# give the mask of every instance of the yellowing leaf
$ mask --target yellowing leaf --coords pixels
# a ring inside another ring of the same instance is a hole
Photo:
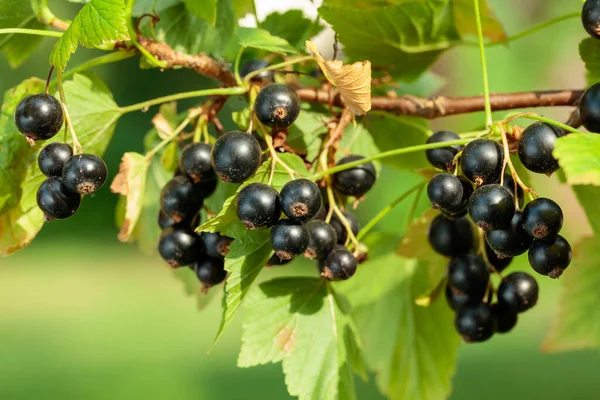
[[[365,115],[371,108],[371,65],[370,61],[356,62],[352,64],[343,64],[343,61],[335,60],[325,61],[318,51],[315,45],[308,40],[306,43],[308,50],[314,54],[321,69],[329,82],[338,88],[342,99],[353,114],[358,115]]]

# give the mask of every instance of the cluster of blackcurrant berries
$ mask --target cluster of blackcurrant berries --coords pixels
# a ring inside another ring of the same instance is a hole
[[[600,83],[596,83],[587,89],[580,100],[578,109],[580,119],[584,127],[591,132],[600,133]],[[600,0],[587,0],[583,5],[581,17],[584,28],[592,38],[600,39]]]
[[[90,154],[73,154],[72,147],[65,143],[56,142],[46,145],[40,152],[38,158],[38,165],[41,171],[48,179],[43,182],[38,189],[36,198],[39,208],[43,211],[46,221],[57,219],[64,219],[71,216],[79,209],[82,195],[92,194],[105,184],[108,172],[106,164],[100,157]],[[24,98],[18,105],[15,112],[15,123],[20,132],[32,143],[36,141],[49,139],[55,136],[62,127],[64,117],[62,107],[56,98],[48,94],[37,94]]]
[[[447,171],[435,175],[428,184],[427,193],[433,207],[442,213],[431,222],[428,238],[433,249],[440,254],[451,258],[448,269],[448,282],[446,296],[451,307],[456,310],[456,328],[467,342],[487,340],[495,332],[507,332],[515,325],[518,313],[531,308],[537,302],[538,288],[535,279],[526,273],[514,273],[504,277],[497,291],[497,302],[491,305],[493,290],[490,280],[490,270],[500,273],[508,266],[514,257],[527,252],[530,264],[537,273],[557,279],[571,262],[571,246],[559,233],[563,222],[562,209],[549,198],[538,198],[528,203],[523,210],[524,193],[510,175],[501,176],[506,155],[498,143],[489,139],[476,139],[464,146],[449,146],[425,151],[432,166]],[[536,123],[523,130],[518,146],[518,155],[523,165],[531,171],[549,175],[558,169],[558,164],[552,155],[555,141],[565,133],[548,124]],[[437,143],[458,140],[460,136],[448,131],[440,131],[431,136],[427,143]],[[477,255],[474,251],[477,238],[473,231],[473,224],[485,232],[485,254]]]

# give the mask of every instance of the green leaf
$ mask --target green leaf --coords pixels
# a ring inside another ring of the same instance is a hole
[[[567,183],[585,185],[587,184],[600,186],[600,135],[594,134],[570,134],[561,138],[557,139],[553,153],[554,157],[558,159],[560,165],[567,178]]]
[[[301,51],[305,49],[305,41],[315,36],[322,31],[323,27],[316,22],[306,18],[301,10],[289,10],[284,13],[275,12],[268,15],[261,24],[261,28],[267,30],[273,35],[284,39],[292,46]]]
[[[327,116],[314,110],[307,104],[303,104],[303,108],[294,124],[288,128],[287,143],[293,148],[306,154],[307,160],[313,160],[318,156],[322,142],[324,136],[327,132],[326,124]]]
[[[585,212],[588,220],[595,234],[600,236],[600,200],[600,187],[588,185],[574,185],[572,188],[578,199],[581,206]]]
[[[79,44],[91,48],[119,40],[125,40],[129,39],[124,11],[124,1],[120,0],[94,0],[83,6],[69,27],[55,45],[50,56],[50,63],[60,70],[64,70],[71,56],[76,50]]]
[[[248,311],[244,324],[241,349],[238,361],[239,367],[248,367],[273,362],[281,361],[289,393],[302,399],[355,399],[352,368],[362,371],[362,365],[353,324],[328,283],[317,278],[280,278],[263,283],[251,293],[245,306]]]
[[[579,48],[580,57],[584,61],[586,69],[586,78],[588,87],[596,83],[600,82],[600,43],[598,40],[591,38],[586,38],[580,43]]]
[[[217,17],[217,8],[218,0],[183,0],[189,12],[195,14],[200,17],[206,20],[213,26],[215,25]]]
[[[600,284],[600,261],[598,250],[600,243],[598,237],[583,240],[575,249],[572,264],[562,277],[564,289],[560,297],[558,313],[554,325],[548,333],[542,346],[543,350],[549,352],[570,351],[579,349],[600,347],[600,310],[597,305],[600,298],[597,289]]]
[[[268,31],[258,28],[251,28],[239,27],[237,33],[238,43],[242,46],[265,50],[273,53],[286,54],[294,54],[299,52],[289,44],[286,40],[276,36],[271,35]]]
[[[180,3],[180,0],[136,0],[133,9],[132,16],[138,17],[144,14],[148,13],[157,12],[162,18],[162,12],[170,7],[171,7]]]
[[[403,0],[393,6],[369,9],[358,9],[330,6],[319,7],[319,14],[328,22],[339,35],[339,39],[344,46],[344,52],[354,61],[370,60],[374,66],[385,67],[392,75],[404,81],[414,80],[430,66],[444,50],[450,48],[453,40],[457,39],[449,7],[449,0]]]
[[[45,30],[46,26],[38,21],[29,1],[23,0],[5,0],[0,2],[0,29],[7,28],[40,29]],[[42,36],[32,35],[9,34],[0,36],[0,51],[4,51],[11,67],[16,68],[23,62],[36,50],[42,39]]]
[[[459,34],[463,37],[470,35],[477,36],[477,28],[475,14],[475,9],[473,0],[452,0],[453,11],[456,28]],[[479,0],[479,5],[483,35],[493,42],[499,42],[505,40],[507,36],[502,25],[495,15],[493,11],[488,4],[486,0]]]

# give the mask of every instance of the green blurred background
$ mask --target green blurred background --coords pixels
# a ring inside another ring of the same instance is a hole
[[[32,245],[15,255],[0,261],[0,399],[106,399],[155,398],[188,399],[288,398],[279,364],[243,370],[235,367],[240,344],[241,315],[210,354],[206,355],[220,320],[220,295],[209,297],[207,306],[199,313],[194,300],[158,258],[140,254],[135,247],[118,243],[113,221],[116,198],[107,188],[84,202],[81,210],[71,220],[47,224]],[[560,283],[542,279],[540,304],[524,316],[512,334],[497,337],[484,344],[461,347],[452,399],[600,398],[600,361],[597,350],[551,355],[540,354],[539,347],[552,322],[559,299]],[[583,88],[584,70],[578,55],[578,42],[586,36],[576,18],[504,47],[500,45],[487,51],[492,92],[538,89]],[[112,90],[120,106],[166,94],[201,88],[207,83],[190,71],[139,70],[135,59],[96,69]],[[580,9],[580,0],[489,0],[511,35],[545,20]],[[435,71],[447,79],[443,94],[470,95],[481,93],[478,53],[475,48],[463,47],[447,52],[436,65]],[[123,151],[141,151],[143,135],[150,127],[155,108],[146,113],[127,115],[119,121],[115,136],[105,158],[114,175]],[[363,222],[404,190],[398,185],[409,187],[419,178],[412,174],[385,171],[374,191],[358,209]],[[572,242],[590,231],[582,212],[575,203],[569,188],[539,177],[532,181],[540,194],[552,194],[568,211],[566,235]],[[46,77],[47,56],[54,40],[46,39],[33,58],[17,71],[10,70],[5,60],[0,58],[0,88],[2,92],[30,76]],[[481,114],[436,120],[433,127],[467,131],[478,128],[483,121]],[[406,218],[406,210],[400,208],[378,226],[379,230],[396,231]],[[359,398],[380,398],[372,382],[359,384]],[[543,110],[549,116],[565,120],[570,110]],[[81,49],[73,59],[72,65],[96,52]],[[57,9],[58,15],[72,15],[75,9]],[[277,270],[262,272],[262,280],[276,275]],[[526,260],[520,260],[518,267],[525,268]],[[304,266],[292,266],[288,273]]]

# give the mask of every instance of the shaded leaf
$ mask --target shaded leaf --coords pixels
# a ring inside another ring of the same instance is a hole
[[[31,5],[30,1],[16,0],[4,0],[0,2],[0,29],[7,28],[37,29],[42,30],[47,27],[37,20],[35,13]],[[30,56],[37,48],[42,40],[42,36],[32,35],[7,34],[0,36],[0,51],[4,51],[11,67],[16,68]]]
[[[429,245],[427,237],[429,228],[431,221],[440,213],[429,208],[421,217],[417,218],[411,223],[396,252],[398,255],[407,259],[416,259],[428,262],[433,265],[446,265],[445,258],[434,252]]]
[[[274,12],[268,15],[261,24],[261,28],[269,31],[272,35],[283,38],[291,45],[297,49],[304,50],[305,41],[315,36],[322,31],[323,27],[316,22],[306,18],[301,10],[289,10],[284,13]]]
[[[597,200],[600,199],[600,187],[588,185],[574,185],[572,188],[578,199],[580,204],[585,212],[588,220],[595,234],[600,236],[600,202]]]
[[[567,182],[571,184],[592,185],[600,186],[600,135],[590,134],[570,134],[561,138],[557,139],[553,153],[554,157],[558,159],[560,165],[567,178]]]
[[[293,148],[306,154],[308,160],[313,160],[318,156],[324,135],[327,133],[326,123],[329,116],[312,110],[308,104],[302,104],[303,108],[296,121],[288,129],[287,143]]]
[[[596,83],[600,82],[600,43],[598,40],[591,38],[586,38],[579,44],[579,53],[582,60],[584,61],[586,69],[586,78],[588,87]]]
[[[477,36],[477,28],[475,14],[475,9],[473,0],[453,0],[452,2],[455,24],[458,33],[462,36],[472,35]],[[479,0],[479,5],[483,35],[493,42],[497,42],[504,41],[507,37],[503,27],[486,0]]]
[[[209,22],[213,26],[215,25],[217,17],[217,8],[218,0],[183,0],[189,12],[195,14]]]
[[[294,54],[299,52],[289,44],[286,40],[276,36],[271,35],[268,31],[258,28],[252,28],[240,27],[237,31],[237,36],[238,42],[241,46],[265,50],[273,53],[286,54]]]

